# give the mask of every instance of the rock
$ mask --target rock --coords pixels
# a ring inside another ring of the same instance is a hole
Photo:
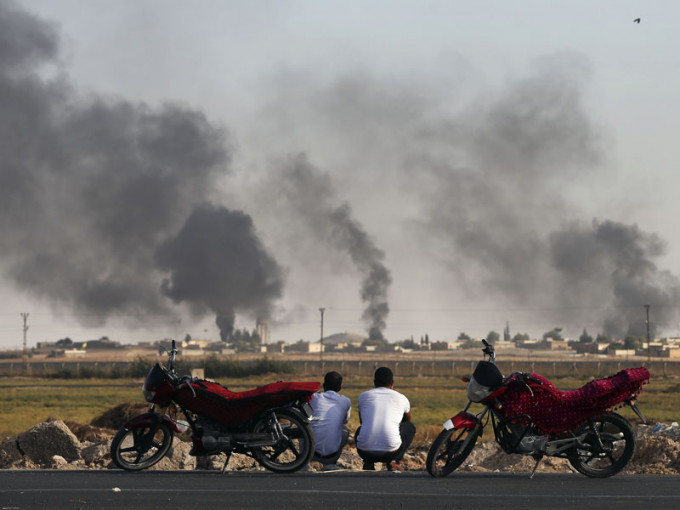
[[[98,443],[106,440],[110,440],[114,437],[116,430],[98,427],[91,425],[83,424],[79,422],[68,420],[63,421],[81,442],[81,443],[86,441],[94,443]]]
[[[110,456],[110,441],[101,441],[101,442],[92,444],[85,447],[80,452],[83,459],[86,464],[92,464],[100,462],[104,460]]]
[[[53,455],[59,455],[69,462],[81,459],[80,450],[81,446],[78,439],[62,421],[57,420],[52,422],[42,422],[17,437],[17,446],[27,460],[40,465],[50,465]]]
[[[51,460],[51,467],[57,469],[65,466],[69,463],[68,462],[65,458],[59,455],[54,455]]]
[[[196,457],[189,455],[191,448],[190,444],[175,439],[167,455],[159,462],[148,469],[153,470],[194,470],[196,467]]]
[[[6,438],[0,445],[0,469],[6,469],[15,467],[23,460],[23,456],[18,447],[16,438]]]

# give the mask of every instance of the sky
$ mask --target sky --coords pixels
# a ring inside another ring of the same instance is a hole
[[[536,337],[559,326],[567,336],[644,334],[645,303],[656,335],[680,336],[680,241],[674,224],[680,208],[676,199],[680,97],[680,5],[671,1],[338,1],[0,0],[0,209],[0,348],[18,348],[24,339],[21,313],[28,313],[28,342],[107,337],[126,343],[187,335],[225,340],[235,327],[253,329],[258,318],[268,320],[271,341],[317,340],[320,335],[320,308],[324,308],[324,335],[347,331],[395,341],[412,337],[453,341],[462,331],[477,338],[504,328]]]

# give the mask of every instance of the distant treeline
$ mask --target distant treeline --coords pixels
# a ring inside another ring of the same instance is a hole
[[[47,363],[39,366],[31,365],[30,375],[61,379],[95,379],[144,378],[155,362],[140,356],[130,363],[85,363],[81,362],[58,364]],[[290,374],[295,372],[293,365],[287,361],[274,360],[265,357],[250,361],[240,361],[232,359],[219,359],[215,357],[210,357],[203,360],[190,361],[178,360],[175,366],[176,372],[181,375],[190,374],[192,369],[202,368],[206,378],[236,378],[273,373]],[[13,371],[17,374],[21,371],[21,367],[18,363]]]

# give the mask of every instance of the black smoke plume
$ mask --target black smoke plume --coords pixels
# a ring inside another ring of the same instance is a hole
[[[4,0],[0,4],[0,229],[1,271],[19,289],[44,300],[60,310],[76,313],[87,325],[102,325],[111,315],[127,317],[130,324],[143,325],[151,314],[171,315],[179,312],[170,299],[185,302],[197,313],[216,312],[218,321],[232,323],[234,309],[267,309],[271,298],[281,293],[275,263],[268,257],[257,264],[262,251],[248,216],[204,204],[215,187],[216,179],[228,170],[231,155],[227,131],[210,123],[203,113],[175,103],[154,107],[117,98],[79,94],[58,67],[59,39],[55,28]],[[171,274],[160,289],[167,269]]]
[[[565,284],[571,292],[576,291],[582,295],[591,296],[598,292],[615,297],[604,302],[608,305],[603,322],[603,333],[610,338],[622,338],[628,334],[646,336],[643,305],[650,305],[654,324],[668,324],[676,311],[667,305],[677,303],[680,296],[680,280],[670,272],[660,270],[652,260],[664,254],[666,245],[658,236],[641,231],[636,225],[627,225],[611,221],[595,222],[590,226],[577,223],[551,235],[551,250],[554,267],[562,273]]]
[[[200,313],[204,307],[217,314],[216,320],[223,341],[228,341],[233,330],[235,311],[250,311],[257,317],[269,317],[272,301],[281,296],[283,287],[282,272],[275,260],[268,254],[256,234],[251,218],[242,212],[211,205],[204,205],[193,212],[177,235],[159,247],[157,258],[159,267],[171,274],[163,283],[163,293],[176,302],[188,302]]]
[[[353,263],[362,276],[360,296],[366,307],[361,317],[367,322],[370,339],[382,339],[389,311],[388,294],[392,280],[390,272],[384,264],[384,252],[379,249],[360,223],[353,217],[350,205],[339,201],[329,176],[313,166],[303,154],[295,157],[291,157],[278,168],[276,174],[276,189],[279,200],[286,202],[288,208],[294,209],[298,217],[304,220],[316,238],[333,246],[338,250],[348,253]]]

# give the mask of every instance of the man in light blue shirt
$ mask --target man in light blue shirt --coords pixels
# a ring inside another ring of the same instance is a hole
[[[342,375],[332,370],[325,375],[323,387],[325,392],[315,394],[311,402],[314,419],[312,425],[316,439],[316,446],[313,460],[322,463],[324,471],[336,470],[340,468],[336,464],[349,437],[349,431],[346,425],[350,416],[351,402],[349,398],[339,395],[342,385]]]

